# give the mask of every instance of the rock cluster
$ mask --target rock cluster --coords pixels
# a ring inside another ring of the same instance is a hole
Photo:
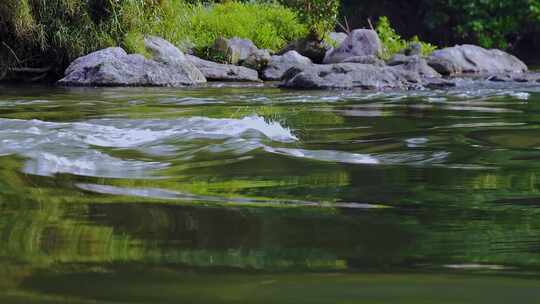
[[[231,81],[238,82],[281,81],[281,87],[297,89],[368,89],[372,90],[401,89],[442,88],[455,85],[454,78],[469,75],[491,81],[531,82],[540,79],[527,71],[527,66],[514,56],[499,50],[489,50],[473,45],[460,45],[435,51],[428,57],[422,57],[420,44],[413,44],[385,62],[380,59],[383,46],[375,30],[359,29],[348,34],[333,32],[330,36],[334,48],[321,41],[310,41],[306,39],[292,43],[274,56],[268,50],[258,49],[251,41],[238,38],[226,39],[218,38],[211,50],[221,55],[226,63],[219,63],[184,54],[172,44],[158,37],[146,37],[144,41],[149,58],[134,54],[128,54],[121,48],[107,48],[76,59],[67,69],[64,78],[58,82],[62,85],[85,86],[185,86],[201,84],[207,81]]]

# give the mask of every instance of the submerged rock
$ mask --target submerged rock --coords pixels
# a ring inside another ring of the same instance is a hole
[[[258,76],[258,72],[255,70],[240,66],[225,64],[216,63],[211,61],[204,60],[192,55],[186,55],[187,59],[197,67],[204,75],[208,80],[217,81],[252,81],[256,82],[260,81]]]
[[[494,49],[486,49],[473,45],[461,45],[434,51],[428,60],[428,64],[441,74],[446,75],[473,74],[488,74],[511,73],[523,73],[527,71],[527,66],[520,60],[514,56],[503,51]]]
[[[328,52],[325,56],[324,63],[328,64],[344,62],[347,58],[359,56],[379,56],[382,52],[382,44],[376,32],[372,30],[364,29],[358,29],[351,32],[351,34],[342,42],[340,46]]]
[[[285,74],[290,68],[297,67],[299,68],[303,66],[311,65],[312,61],[308,58],[301,55],[295,51],[290,51],[280,56],[276,55],[272,56],[267,68],[263,70],[262,75],[263,80],[281,80]]]
[[[420,81],[420,76],[392,67],[381,67],[373,65],[354,63],[338,63],[340,64],[322,65],[312,65],[301,68],[292,68],[285,74],[282,86],[287,88],[306,89],[351,89],[355,88],[379,90],[386,89],[407,89],[414,83]]]
[[[58,81],[59,85],[76,86],[177,86],[194,85],[207,81],[200,71],[187,61],[181,52],[169,43],[163,40],[152,38],[145,44],[156,60],[149,59],[137,54],[128,55],[122,48],[113,47],[94,52],[79,58],[72,62],[65,72],[65,77]]]

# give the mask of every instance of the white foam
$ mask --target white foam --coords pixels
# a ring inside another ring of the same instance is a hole
[[[379,164],[380,160],[370,155],[366,154],[360,154],[336,151],[326,150],[310,150],[300,149],[280,148],[264,147],[267,152],[285,155],[300,158],[315,159],[313,160],[336,162],[340,163],[361,164]]]
[[[118,149],[133,149],[143,153],[174,154],[174,149],[170,142],[182,142],[189,146],[192,139],[219,139],[228,142],[233,139],[244,141],[239,152],[244,153],[262,147],[261,141],[265,139],[283,142],[289,142],[297,140],[292,131],[276,122],[268,122],[258,116],[251,116],[240,119],[215,119],[198,117],[170,120],[145,120],[103,119],[72,123],[57,123],[34,120],[0,119],[0,155],[16,154],[28,158],[24,171],[35,175],[51,175],[57,173],[68,173],[80,175],[104,177],[146,177],[149,170],[163,168],[169,164],[129,159],[121,159],[108,154],[101,149],[107,148]]]

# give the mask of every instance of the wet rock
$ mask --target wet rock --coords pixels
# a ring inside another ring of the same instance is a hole
[[[247,59],[251,55],[258,50],[252,41],[246,39],[236,38],[227,39],[223,38],[218,38],[214,43],[213,48],[212,48],[214,52],[224,55],[228,63],[236,65]]]
[[[525,77],[515,77],[514,76],[513,81],[521,83],[525,83],[530,81],[531,80]]]
[[[295,51],[290,51],[280,56],[276,55],[272,56],[268,66],[263,70],[262,75],[263,80],[281,80],[285,73],[290,69],[294,67],[300,67],[308,65],[312,65],[312,61],[308,58],[301,55]]]
[[[425,78],[421,81],[423,81],[423,86],[430,89],[444,89],[454,87],[456,87],[456,83],[454,81],[446,79],[440,78]]]
[[[261,49],[261,50],[258,49],[253,52],[243,61],[241,65],[245,67],[259,71],[261,71],[268,66],[272,58],[268,50]]]
[[[320,65],[312,65],[299,68],[296,67],[289,70],[284,76],[283,87],[301,89],[352,89],[354,88],[379,90],[396,88],[405,89],[412,85],[409,76],[417,81],[419,78],[412,74],[390,67],[380,67],[373,65],[353,63],[338,63],[340,64]]]
[[[358,29],[351,32],[351,33],[343,42],[340,46],[328,52],[323,60],[325,64],[339,63],[351,57],[362,56],[379,56],[382,52],[382,44],[376,32],[372,30],[364,29]]]
[[[487,78],[488,81],[497,82],[508,82],[512,81],[512,78],[506,75],[492,75]]]
[[[489,50],[473,45],[461,45],[434,51],[428,60],[428,64],[441,74],[445,75],[474,74],[490,74],[513,73],[523,73],[527,71],[527,67],[524,63],[514,56],[500,50],[493,49]]]
[[[315,63],[322,63],[326,55],[327,51],[332,48],[325,42],[321,40],[311,37],[306,38],[300,39],[291,43],[277,53],[277,55],[283,55],[291,51],[295,51],[301,55],[310,59]]]
[[[216,63],[211,61],[204,60],[192,55],[186,55],[187,59],[197,67],[204,75],[208,80],[215,81],[237,81],[241,82],[246,81],[252,81],[257,82],[261,80],[258,77],[258,72],[255,70],[240,66],[225,64]]]
[[[539,80],[540,78],[540,74],[536,73],[523,73],[521,74],[501,74],[491,75],[486,78],[486,80],[493,82],[515,82],[522,83],[535,82]]]
[[[155,43],[149,49],[156,60],[148,59],[139,54],[128,55],[122,48],[114,47],[100,50],[79,58],[72,62],[65,72],[65,77],[58,81],[59,85],[74,86],[176,86],[193,85],[207,81],[202,73],[184,58],[182,53],[169,44],[165,44],[160,41],[152,39]]]

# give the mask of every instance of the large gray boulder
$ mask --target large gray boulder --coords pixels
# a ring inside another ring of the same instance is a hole
[[[285,74],[282,86],[287,88],[304,89],[355,89],[353,88],[380,90],[387,89],[406,89],[420,82],[421,80],[418,74],[410,73],[397,68],[385,66],[383,67],[367,64],[351,63],[338,63],[340,64],[318,65],[312,65],[301,68],[292,68]]]
[[[195,56],[190,55],[186,55],[187,59],[197,67],[204,75],[208,80],[215,81],[239,81],[237,82],[252,81],[257,82],[261,80],[258,77],[258,72],[255,70],[240,66],[225,64],[221,64],[201,59]]]
[[[351,33],[343,42],[340,46],[329,51],[325,57],[323,63],[328,64],[344,62],[347,58],[361,56],[379,56],[382,52],[382,44],[376,32],[368,29],[358,29],[351,32]]]
[[[428,64],[438,72],[444,75],[475,74],[523,73],[527,71],[527,66],[520,60],[514,56],[503,51],[494,49],[486,49],[473,45],[460,45],[456,46],[434,51],[428,59]]]
[[[151,54],[151,59],[158,62],[171,66],[175,66],[183,70],[189,74],[189,77],[198,83],[202,83],[206,82],[206,79],[202,73],[192,63],[188,61],[185,55],[175,46],[162,38],[154,36],[146,36],[144,40],[145,49]]]
[[[308,65],[312,65],[312,61],[308,58],[301,55],[295,51],[290,51],[280,56],[276,55],[272,56],[270,61],[266,69],[264,69],[261,75],[264,80],[281,80],[284,75],[290,68],[295,67],[300,67]]]
[[[114,47],[100,50],[79,58],[72,62],[65,72],[65,77],[58,82],[60,85],[75,86],[178,86],[193,85],[205,82],[207,81],[200,71],[185,59],[180,51],[170,49],[170,45],[165,45],[166,49],[161,49],[157,44],[152,46],[149,50],[155,56],[156,60],[149,59],[137,54],[128,55],[122,48]],[[177,58],[173,53],[181,57]]]
[[[219,54],[225,55],[226,62],[234,65],[239,64],[247,59],[250,55],[258,50],[252,41],[235,37],[230,39],[221,38],[217,38],[214,43],[213,47],[213,51]]]

